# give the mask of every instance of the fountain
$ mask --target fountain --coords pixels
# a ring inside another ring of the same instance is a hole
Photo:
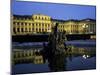
[[[43,58],[48,60],[50,69],[52,70],[50,71],[64,71],[65,69],[65,56],[66,44],[65,46],[66,37],[65,32],[59,32],[58,27],[58,23],[56,23],[56,25],[54,27],[53,29],[52,27],[52,31],[50,35],[49,34],[48,42],[47,46],[44,42],[43,47],[44,47],[42,51],[43,57]]]

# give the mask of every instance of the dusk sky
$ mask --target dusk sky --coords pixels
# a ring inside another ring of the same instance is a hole
[[[61,19],[65,20],[70,19],[85,19],[87,18],[96,19],[96,8],[95,6],[91,6],[87,5],[88,6],[82,5],[78,5],[64,4],[47,3],[33,2],[16,1],[18,2],[14,1],[12,3],[12,14],[21,15],[27,15],[38,14],[42,14],[50,16],[55,19]]]

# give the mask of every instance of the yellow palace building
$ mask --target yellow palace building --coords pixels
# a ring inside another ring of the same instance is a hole
[[[51,21],[51,17],[45,15],[37,14],[39,15],[26,16],[14,15],[12,18],[12,34],[15,35],[23,35],[30,34],[31,35],[32,34],[41,33],[45,32],[43,33],[47,32],[51,32],[51,28],[52,22]]]
[[[11,26],[12,24],[11,29],[12,35],[31,35],[35,34],[48,33],[52,32],[52,27],[54,27],[56,23],[59,23],[58,30],[59,28],[59,32],[67,31],[66,32],[66,34],[95,34],[96,32],[96,21],[92,19],[76,20],[61,20],[53,19],[49,16],[41,14],[36,14],[32,15],[13,15],[11,18],[11,24],[12,22]]]

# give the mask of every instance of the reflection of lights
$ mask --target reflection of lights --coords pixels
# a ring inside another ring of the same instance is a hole
[[[89,32],[92,33],[94,32]]]
[[[68,34],[73,34],[71,32]]]
[[[83,55],[83,58],[86,59],[86,57],[87,56]]]
[[[83,55],[82,57],[85,59],[91,57],[88,55]]]
[[[87,58],[91,56],[87,55]]]
[[[36,32],[32,32],[35,34],[36,34]]]

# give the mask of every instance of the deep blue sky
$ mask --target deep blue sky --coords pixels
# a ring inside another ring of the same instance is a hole
[[[96,12],[96,7],[94,6],[89,6],[81,5],[77,5],[63,4],[48,3],[31,2],[27,2],[21,1],[23,2],[17,1],[18,2],[14,1],[12,3],[12,12],[13,14],[22,15],[28,15],[37,14],[41,14],[48,15],[55,19],[61,19],[65,20],[70,19],[83,19],[87,18],[96,19],[96,14],[95,16]]]

